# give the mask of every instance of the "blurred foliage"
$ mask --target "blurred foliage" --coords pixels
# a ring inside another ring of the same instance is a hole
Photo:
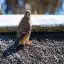
[[[38,1],[34,0],[26,0],[26,2],[31,4],[31,10],[33,14],[36,10],[38,14],[44,13],[47,12],[53,14],[55,14],[53,13],[57,10],[61,3],[60,0],[36,0]]]
[[[61,0],[24,0],[25,3],[24,3],[24,6],[27,3],[30,4],[31,10],[33,15],[34,13],[38,13],[38,14],[45,14],[46,12],[51,14],[54,14],[56,10],[57,11],[58,8],[60,7],[61,4]],[[16,12],[17,15],[18,11],[21,13],[21,12],[23,13],[22,10],[25,11],[25,9],[23,9],[25,7],[21,8],[18,6],[18,2],[19,0],[6,0],[6,3],[8,5],[8,8],[10,9],[12,5],[13,6],[13,13],[15,13]],[[11,5],[11,4],[13,4]],[[9,7],[10,6],[10,7]],[[16,12],[17,11],[17,12]]]

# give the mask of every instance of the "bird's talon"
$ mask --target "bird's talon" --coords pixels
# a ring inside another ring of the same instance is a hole
[[[26,41],[27,46],[28,45],[31,45],[32,41]]]

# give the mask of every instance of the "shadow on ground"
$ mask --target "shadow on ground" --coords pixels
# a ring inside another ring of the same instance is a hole
[[[20,45],[18,41],[15,41],[15,43],[4,51],[2,56],[5,57],[9,56],[10,55],[14,55],[12,54],[18,52],[18,51],[23,49],[25,47],[22,45]]]
[[[31,36],[31,39],[36,38],[37,38],[37,40],[45,39],[56,40],[63,40],[64,38],[64,32],[43,32],[37,33],[39,32],[35,33],[33,32]]]

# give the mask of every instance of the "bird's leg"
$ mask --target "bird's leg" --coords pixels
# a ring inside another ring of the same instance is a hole
[[[32,41],[29,40],[25,42],[25,44],[30,45],[31,45]]]
[[[30,36],[30,35],[27,34],[25,40],[25,44],[31,45],[32,41],[29,40]]]
[[[21,44],[19,45],[24,45],[25,47],[25,42],[24,38],[22,39],[21,39],[19,43]]]
[[[29,40],[29,36],[30,37],[27,33],[20,41],[20,44],[25,46],[27,43],[27,45],[31,45],[32,41]]]

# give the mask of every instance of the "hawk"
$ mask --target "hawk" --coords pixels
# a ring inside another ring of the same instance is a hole
[[[29,44],[30,45],[32,41],[29,40],[31,33],[31,31],[32,27],[30,18],[31,12],[30,10],[26,10],[24,16],[20,22],[18,26],[17,34],[18,38],[20,44],[25,46],[25,44]]]

